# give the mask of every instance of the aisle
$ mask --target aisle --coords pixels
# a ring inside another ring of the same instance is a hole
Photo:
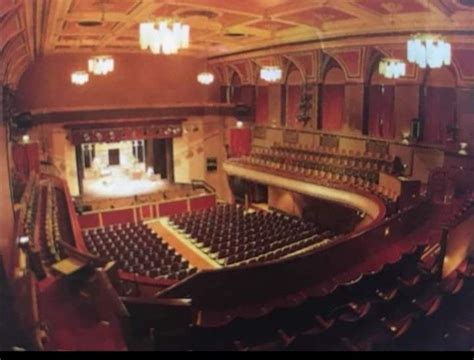
[[[214,269],[221,268],[221,265],[201,251],[201,250],[170,226],[165,218],[160,219],[149,222],[146,222],[147,226],[160,236],[173,248],[187,259],[191,265],[199,269]]]

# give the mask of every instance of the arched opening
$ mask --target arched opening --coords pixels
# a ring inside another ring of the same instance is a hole
[[[425,117],[423,120],[423,138],[424,142],[436,144],[443,144],[451,137],[453,128],[456,122],[456,90],[455,92],[456,80],[454,74],[450,68],[445,67],[437,70],[430,70],[425,79]]]
[[[293,64],[289,66],[288,75],[286,81],[286,123],[287,127],[296,128],[300,128],[303,126],[301,122],[298,121],[297,117],[299,112],[299,108],[302,92],[302,88],[304,81],[300,71]]]
[[[242,99],[241,98],[241,85],[242,83],[239,74],[235,71],[234,71],[231,77],[229,92],[229,98],[231,103],[240,103]]]
[[[345,101],[345,76],[341,67],[333,60],[323,80],[322,96],[322,100],[321,104],[322,108],[322,129],[326,131],[340,131],[343,125]]]
[[[368,136],[377,137],[387,139],[395,139],[396,127],[394,115],[395,93],[395,80],[386,78],[378,73],[378,60],[373,67],[370,78],[368,112]]]
[[[269,108],[269,97],[270,93],[269,88],[269,84],[258,76],[256,84],[256,100],[255,119],[256,123],[261,124],[265,124],[270,122],[269,117],[270,119]]]

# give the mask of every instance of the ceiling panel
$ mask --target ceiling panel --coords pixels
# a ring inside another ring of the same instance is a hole
[[[281,43],[313,40],[336,36],[340,38],[347,35],[402,31],[406,33],[407,29],[418,31],[427,29],[432,25],[444,29],[465,30],[474,29],[473,17],[465,16],[466,12],[472,13],[472,9],[459,3],[466,0],[429,0],[431,6],[427,6],[425,0],[233,0],[185,0],[163,1],[141,0],[63,0],[49,2],[50,6],[45,7],[44,16],[45,32],[41,36],[45,38],[41,44],[43,53],[77,50],[81,52],[93,47],[95,52],[101,48],[129,52],[141,52],[138,43],[138,23],[145,21],[157,20],[163,18],[177,18],[191,26],[191,40],[190,49],[185,53],[200,55],[205,47],[211,56],[263,47],[273,44],[275,38]],[[99,22],[99,26],[80,26],[83,21]],[[462,17],[454,17],[459,13],[463,13]]]

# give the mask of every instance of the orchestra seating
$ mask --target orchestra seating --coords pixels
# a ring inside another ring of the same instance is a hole
[[[292,176],[297,175],[308,177],[314,181],[324,185],[335,186],[346,186],[370,192],[381,198],[386,204],[389,215],[397,210],[396,204],[398,195],[394,190],[378,185],[380,172],[392,174],[394,160],[392,155],[367,152],[365,153],[342,150],[336,148],[323,146],[311,148],[304,146],[283,145],[276,143],[272,148],[260,148],[254,147],[250,156],[239,160],[245,163],[288,173]]]
[[[242,265],[278,259],[303,249],[317,244],[334,236],[333,232],[321,229],[316,225],[298,218],[277,212],[245,211],[243,207],[237,205],[221,204],[213,208],[170,216],[170,222],[187,235],[203,251],[215,259],[227,265]]]
[[[114,225],[103,228],[84,230],[84,240],[87,247],[90,252],[102,258],[106,258],[114,260],[118,262],[119,269],[126,272],[152,278],[181,279],[196,272],[196,268],[190,266],[187,260],[184,259],[160,237],[155,234],[145,224],[128,224],[122,224]]]

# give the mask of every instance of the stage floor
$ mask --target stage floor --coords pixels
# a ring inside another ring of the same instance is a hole
[[[147,178],[145,174],[141,179],[133,179],[126,173],[122,167],[118,166],[108,167],[107,170],[110,170],[110,174],[102,177],[85,179],[83,181],[83,197],[91,199],[120,198],[138,195],[143,195],[155,193],[161,190],[165,190],[169,185],[168,181],[157,178],[156,180]]]

